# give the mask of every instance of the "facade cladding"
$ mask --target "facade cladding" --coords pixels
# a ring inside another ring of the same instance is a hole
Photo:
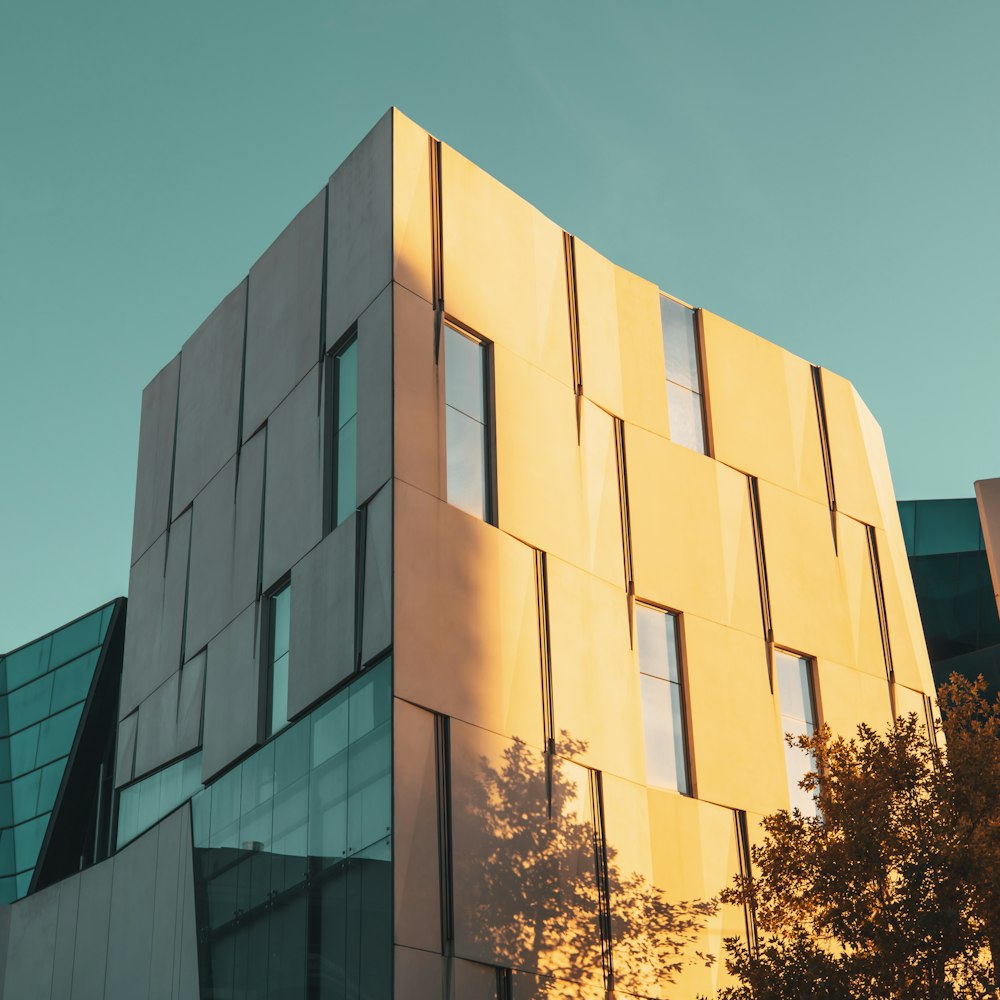
[[[991,697],[1000,692],[1000,616],[998,612],[995,561],[989,539],[1000,542],[1000,527],[991,500],[1000,493],[1000,480],[987,480],[976,483],[977,498],[937,500],[900,501],[898,505],[910,567],[935,681],[941,685],[954,672],[973,678],[982,674],[989,684]]]
[[[764,813],[807,802],[796,785],[809,759],[785,746],[782,733],[887,725],[895,712],[926,712],[933,688],[880,430],[850,384],[703,310],[694,310],[606,260],[394,110],[387,114],[144,391],[131,570],[115,747],[117,822],[114,856],[10,906],[5,997],[342,998],[432,1000],[694,996],[725,981],[717,956],[725,935],[754,935],[753,914],[707,902],[747,864]]]

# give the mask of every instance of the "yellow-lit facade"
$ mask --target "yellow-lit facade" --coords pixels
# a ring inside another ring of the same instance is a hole
[[[399,1000],[494,997],[694,997],[723,985],[722,939],[752,933],[748,913],[701,907],[744,867],[762,816],[791,804],[783,721],[797,711],[782,687],[782,664],[809,677],[803,725],[825,724],[848,736],[861,721],[883,729],[897,713],[932,711],[933,688],[880,428],[850,383],[701,308],[688,312],[662,289],[606,260],[446,145],[392,111],[393,555],[395,994]],[[482,346],[485,516],[470,514],[454,501],[456,470],[444,346],[450,329]],[[671,389],[664,344],[664,308],[694,330],[696,385]],[[704,455],[689,445],[693,406],[700,411]],[[345,325],[360,308],[345,302]]]

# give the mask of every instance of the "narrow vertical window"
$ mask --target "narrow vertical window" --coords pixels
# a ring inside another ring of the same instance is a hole
[[[811,660],[780,650],[775,650],[775,659],[783,734],[790,733],[795,736],[813,736],[817,727]],[[815,761],[812,754],[796,746],[785,745],[785,757],[791,809],[799,808],[805,816],[815,816],[817,811],[812,794],[800,788],[799,783],[806,773],[815,769]]]
[[[448,502],[483,520],[490,520],[490,495],[488,414],[486,385],[487,371],[486,346],[446,325],[444,332],[446,447],[446,494]]]
[[[271,736],[288,725],[289,634],[290,616],[290,585],[286,585],[268,599],[270,646],[268,660],[268,675],[267,694],[268,698],[266,735]]]
[[[356,509],[357,428],[358,410],[357,373],[358,342],[355,336],[333,358],[333,396],[334,404],[332,453],[334,474],[333,507],[333,526],[339,525]]]
[[[676,616],[647,606],[636,604],[635,609],[648,784],[690,794],[684,715],[684,704]]]
[[[660,296],[661,323],[667,383],[667,393],[671,440],[702,454],[707,453],[703,411],[703,393],[695,311],[665,296]]]

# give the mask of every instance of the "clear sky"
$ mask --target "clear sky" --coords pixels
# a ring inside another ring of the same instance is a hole
[[[1000,475],[1000,327],[995,303],[1000,272],[1000,4],[995,0],[786,0],[324,0],[267,0],[0,0],[0,650],[11,648],[127,590],[141,390],[392,103],[611,259],[855,382],[883,427],[900,498],[971,495],[973,479]]]

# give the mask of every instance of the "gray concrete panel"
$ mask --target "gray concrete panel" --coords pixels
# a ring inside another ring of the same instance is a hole
[[[323,506],[320,386],[322,366],[317,364],[275,411],[268,422],[265,481],[263,559],[263,590],[267,590],[321,539]]]
[[[158,825],[139,838],[114,857],[108,943],[105,1000],[134,1000],[139,990],[143,990],[149,982],[153,932],[154,900],[159,832]]]
[[[119,723],[116,748],[115,786],[119,787],[131,781],[134,775],[134,769],[138,712],[134,711]]]
[[[450,1000],[497,1000],[497,968],[455,958],[452,965],[451,990]]]
[[[192,652],[202,649],[242,608],[234,608],[232,580],[235,536],[237,459],[233,456],[195,499],[192,514],[191,566],[186,648]]]
[[[177,736],[176,731],[178,698],[180,682],[180,671],[173,674],[155,691],[141,703],[138,713],[134,777],[140,778],[176,757]]]
[[[330,180],[327,297],[327,340],[331,345],[354,323],[392,279],[392,113],[391,109],[380,120],[335,172]]]
[[[191,512],[187,511],[175,520],[168,533],[160,537],[132,568],[129,585],[129,611],[126,624],[119,718],[124,718],[179,668],[181,662],[191,520]]]
[[[178,881],[178,932],[175,939],[174,994],[176,1000],[186,1000],[199,996],[199,976],[197,930],[194,894],[193,857],[191,835],[191,821],[190,806],[186,805],[177,813],[180,817],[180,873]]]
[[[175,995],[175,938],[179,925],[178,903],[183,893],[182,875],[183,865],[181,852],[182,826],[187,817],[184,810],[177,810],[158,825],[159,836],[156,848],[154,895],[146,902],[152,906],[152,938],[147,997],[151,1000],[171,1000]]]
[[[4,990],[4,996],[21,1000],[50,1000],[52,980],[52,961],[56,938],[59,903],[59,889],[55,886],[12,904]]]
[[[435,718],[433,714],[399,699],[395,699],[393,713],[393,746],[394,762],[393,783],[395,943],[435,952],[441,951],[441,930]]]
[[[306,708],[353,672],[355,640],[355,578],[357,515],[352,514],[293,567],[291,580],[288,712],[291,717]]]
[[[320,347],[325,191],[322,191],[302,210],[250,270],[248,295],[242,439],[250,437],[319,359]]]
[[[113,868],[114,862],[113,858],[80,873],[80,890],[76,948],[74,955],[72,1000],[97,1000],[104,997]]]
[[[394,993],[396,1000],[446,1000],[444,990],[444,967],[445,959],[440,955],[405,947],[396,946],[395,950]]]
[[[215,309],[183,346],[178,398],[173,503],[173,511],[183,510],[236,451],[240,433],[239,425],[244,329],[247,298],[247,281],[243,280]]]
[[[393,364],[392,344],[393,291],[389,285],[361,316],[358,325],[358,393],[357,502],[359,506],[369,499],[392,475]]]
[[[4,962],[4,970],[6,967],[10,925],[11,907],[5,904],[0,904],[0,957]],[[4,971],[0,969],[0,1000],[4,1000],[5,995],[4,978]]]
[[[206,662],[203,759],[203,779],[209,779],[255,744],[258,737],[260,680],[259,634],[256,604],[247,609],[209,643]]]
[[[58,904],[58,917],[54,950],[52,958],[52,984],[51,993],[53,1000],[70,997],[72,990],[73,967],[75,952],[79,909],[80,877],[70,877],[58,884],[59,899]]]
[[[255,601],[258,595],[262,521],[262,507],[264,499],[264,480],[267,434],[266,429],[245,442],[239,456],[236,489],[236,509],[231,586],[233,617]]]
[[[180,673],[180,682],[176,716],[176,734],[175,755],[179,756],[194,750],[201,745],[201,733],[204,693],[204,684],[206,653],[203,651],[185,664]]]
[[[388,482],[373,498],[367,507],[362,629],[362,662],[364,663],[387,647],[392,640],[392,483]]]
[[[143,391],[142,399],[131,559],[133,564],[168,526],[170,514],[170,497],[178,388],[181,360],[179,355],[162,369]]]

